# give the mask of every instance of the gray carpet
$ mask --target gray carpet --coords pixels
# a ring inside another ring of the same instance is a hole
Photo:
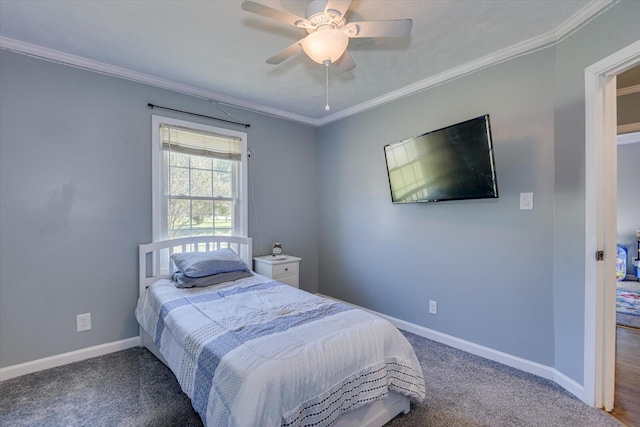
[[[202,426],[201,422],[170,371],[145,349],[133,348],[124,351],[0,382],[0,426]],[[405,333],[415,349],[424,371],[427,387],[427,398],[424,404],[413,407],[409,414],[400,416],[390,422],[388,427],[461,426],[621,426],[618,422],[607,414],[584,404],[552,382],[420,337],[410,333]]]
[[[475,426],[621,426],[622,424],[605,412],[586,405],[554,382],[536,376],[403,331],[413,346],[419,359],[425,376],[427,397],[425,403],[413,408],[409,414],[397,417],[386,425],[392,427],[454,426],[458,427]]]

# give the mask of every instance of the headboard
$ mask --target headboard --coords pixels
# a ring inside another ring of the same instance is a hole
[[[160,241],[139,245],[139,295],[143,294],[148,285],[161,278],[170,278],[175,269],[170,257],[173,253],[180,252],[184,253],[191,252],[204,252],[227,248],[233,249],[244,261],[252,271],[252,239],[247,237],[229,236],[196,236]]]

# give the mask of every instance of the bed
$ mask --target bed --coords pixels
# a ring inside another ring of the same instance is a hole
[[[309,293],[251,272],[252,243],[250,238],[226,236],[201,236],[144,244],[139,247],[140,279],[140,296],[135,313],[140,326],[141,343],[170,368],[206,426],[381,426],[399,414],[409,412],[411,402],[422,402],[425,395],[423,374],[412,347],[401,333],[387,321],[375,315],[334,300]],[[182,273],[192,271],[188,261],[193,259],[213,270],[199,270],[192,276],[205,275],[204,279],[217,279],[211,286],[177,287]],[[225,263],[216,261],[203,264],[202,260],[223,253],[248,272],[245,277],[220,282],[229,272],[218,272]]]

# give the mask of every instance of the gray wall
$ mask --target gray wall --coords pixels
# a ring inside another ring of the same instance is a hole
[[[584,69],[640,39],[640,28],[637,24],[640,13],[640,1],[625,1],[618,3],[557,45],[556,50],[555,83],[555,222],[554,227],[553,266],[554,300],[555,366],[558,370],[579,383],[583,383],[584,364],[585,226],[585,103]]]
[[[553,197],[553,130],[554,126],[553,73],[554,49],[550,48],[481,71],[320,129],[318,149],[320,214],[320,288],[321,292],[463,339],[547,365],[552,365],[554,357],[552,281]],[[392,205],[383,150],[386,144],[485,114],[490,114],[495,152],[499,199],[476,200],[407,205]],[[519,211],[519,192],[533,192],[535,210]],[[428,300],[438,301],[438,315],[428,314]]]
[[[585,145],[584,69],[640,38],[640,2],[621,1],[552,47],[487,69],[321,128],[318,145],[320,230],[320,291],[463,339],[556,368],[580,384],[583,380],[584,359]],[[454,202],[423,205],[393,206],[390,201],[382,148],[385,144],[486,113],[491,114],[500,196],[499,200]],[[518,211],[518,193],[534,191],[534,211]],[[439,301],[439,315],[428,315],[428,299]]]
[[[147,102],[223,118],[227,117],[206,101],[148,86],[35,59],[0,50],[0,368],[95,345],[121,340],[139,335],[133,311],[137,300],[137,244],[151,241],[151,114],[157,114],[221,126],[218,122],[146,108]],[[255,199],[261,242],[257,239],[254,205],[249,203],[249,233],[254,239],[254,253],[269,252],[272,241],[281,241],[287,252],[302,257],[300,286],[311,291],[317,290],[317,245],[315,128],[229,108],[236,119],[252,123],[248,133],[248,145],[257,153],[250,166],[254,185],[249,188]],[[93,330],[76,333],[76,314],[91,312]]]
[[[636,123],[640,123],[640,93],[635,93],[617,97],[617,121],[618,125]],[[636,83],[640,85],[640,82]]]
[[[618,170],[618,191],[617,218],[618,244],[625,246],[628,250],[627,271],[627,275],[634,276],[633,261],[634,258],[638,258],[637,245],[636,230],[640,229],[640,143],[620,145],[618,145],[618,158],[617,162]]]
[[[495,66],[318,129],[230,108],[238,120],[251,122],[249,145],[256,155],[251,164],[256,211],[250,201],[250,235],[254,238],[256,254],[267,253],[273,240],[282,242],[287,253],[302,256],[301,285],[454,336],[550,366],[581,383],[583,375],[584,295],[584,68],[639,39],[640,2],[622,0],[557,45]],[[136,246],[151,239],[150,115],[146,102],[222,117],[208,102],[160,89],[45,62],[2,51],[0,65],[0,367],[138,335],[133,312],[137,297]],[[385,144],[487,113],[491,114],[500,199],[399,206],[391,204],[382,148]],[[75,314],[91,311],[94,330],[79,334],[75,332]],[[518,210],[519,192],[534,192],[534,211]],[[428,315],[429,299],[439,301],[439,314]]]

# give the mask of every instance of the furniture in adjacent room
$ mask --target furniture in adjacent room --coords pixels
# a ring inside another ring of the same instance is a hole
[[[634,272],[634,273],[636,280],[640,281],[640,236],[638,236],[637,239],[637,247],[636,256],[633,262]]]

